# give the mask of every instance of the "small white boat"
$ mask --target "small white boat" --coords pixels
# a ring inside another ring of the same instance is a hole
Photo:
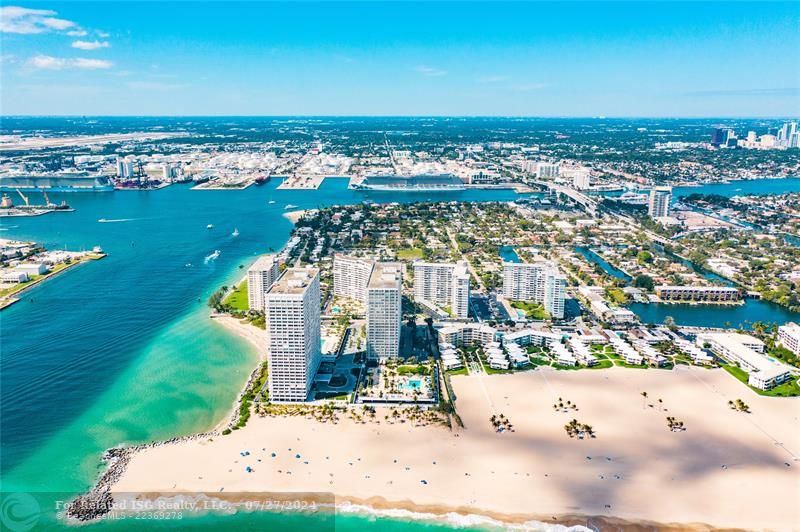
[[[277,203],[274,201],[276,200],[270,200],[266,203],[271,204]]]
[[[207,230],[208,228],[209,230],[214,228],[214,225],[212,224],[208,224],[207,226]]]
[[[205,257],[204,262],[208,263],[218,258],[221,252],[219,250],[215,250],[213,253]]]
[[[290,209],[297,208],[297,205],[292,204],[288,204],[283,208],[286,209]]]
[[[232,234],[233,237],[236,237],[240,235],[238,228],[235,228]]]

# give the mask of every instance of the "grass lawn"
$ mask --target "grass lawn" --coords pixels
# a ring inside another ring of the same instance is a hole
[[[618,366],[629,368],[642,369],[648,369],[648,365],[639,365],[631,364],[627,363],[622,360],[618,360],[614,363]]]
[[[524,311],[528,319],[532,319],[541,320],[549,318],[549,314],[546,312],[541,304],[521,301],[511,301],[511,307]]]
[[[410,260],[419,259],[423,257],[423,253],[421,249],[417,248],[410,248],[406,249],[397,250],[397,259]]]
[[[249,310],[247,281],[243,280],[237,287],[235,290],[228,294],[223,301],[223,305],[231,307],[232,309],[245,312]]]
[[[398,375],[406,376],[411,375],[430,375],[430,370],[427,366],[421,365],[401,365],[397,367],[397,371]]]
[[[496,369],[492,368],[486,363],[485,362],[484,367],[484,368],[487,374],[491,375],[496,374],[506,374],[513,373],[513,369]]]
[[[446,370],[446,373],[450,375],[467,375],[468,373],[467,369],[465,368],[459,368],[461,369],[456,369]]]
[[[612,361],[608,359],[600,359],[596,365],[594,366],[588,367],[588,369],[604,369],[612,367],[614,365]]]
[[[554,362],[553,361],[552,366],[552,367],[558,370],[578,370],[582,369],[581,366],[576,366],[564,365]]]
[[[748,374],[740,368],[732,365],[724,364],[720,366],[743,383],[749,388],[756,393],[763,396],[780,397],[795,397],[800,395],[800,388],[798,385],[797,378],[793,377],[784,383],[766,391],[758,389],[748,385]]]

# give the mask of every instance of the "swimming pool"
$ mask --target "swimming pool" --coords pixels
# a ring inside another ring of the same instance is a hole
[[[422,383],[420,379],[410,379],[410,380],[405,383],[406,384],[401,385],[401,388],[405,390],[420,390],[422,385]]]

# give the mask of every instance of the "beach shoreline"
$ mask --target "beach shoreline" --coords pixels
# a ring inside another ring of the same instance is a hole
[[[309,210],[295,210],[284,213],[283,216],[296,225],[298,221],[302,219],[306,214]]]
[[[108,487],[110,497],[155,493],[185,496],[226,493],[244,499],[268,488],[277,493],[332,492],[337,506],[354,505],[384,511],[445,517],[449,514],[476,516],[516,525],[530,521],[567,525],[605,522],[624,529],[694,530],[718,528],[794,529],[800,516],[790,505],[799,476],[790,456],[800,449],[800,437],[785,426],[786,417],[796,416],[798,401],[789,398],[767,404],[773,398],[747,397],[754,414],[731,412],[725,398],[746,392],[722,370],[687,369],[668,371],[615,368],[601,371],[567,372],[540,370],[508,375],[454,377],[458,410],[467,427],[454,433],[443,427],[412,427],[399,421],[326,424],[301,416],[283,417],[253,416],[247,426],[225,437],[216,433],[134,449]],[[597,440],[579,442],[564,435],[560,423],[573,416],[592,423],[599,432]],[[505,412],[517,428],[514,434],[495,434],[485,420],[491,412]],[[684,435],[667,431],[657,410],[663,408],[687,421],[688,430]],[[583,408],[575,413],[552,412],[550,405],[557,395],[570,397]],[[645,405],[636,391],[644,387],[665,396],[664,403]],[[765,487],[759,494],[747,494],[730,489],[744,482],[755,482]],[[620,395],[604,382],[626,390],[625,412],[605,413],[620,405]],[[697,493],[726,492],[724,500],[698,501]],[[757,509],[770,503],[780,511],[766,519]],[[712,404],[711,415],[699,414],[696,405]],[[525,419],[525,411],[541,409],[533,419]],[[500,463],[491,459],[497,452],[504,457]],[[597,466],[597,478],[586,473]],[[546,424],[539,417],[557,419]],[[494,493],[484,491],[492,484]],[[336,479],[347,478],[344,486]]]

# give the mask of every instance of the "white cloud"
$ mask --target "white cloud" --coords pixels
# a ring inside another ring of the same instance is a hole
[[[55,70],[63,69],[66,65],[66,60],[61,58],[56,58],[51,56],[39,55],[32,58],[28,61],[28,65],[36,69]]]
[[[61,58],[44,55],[37,55],[28,60],[27,64],[34,69],[47,70],[81,69],[86,70],[107,69],[112,67],[113,65],[110,61],[94,59],[78,58]]]
[[[483,76],[477,79],[483,83],[494,83],[506,81],[510,78],[508,76],[500,75],[490,75],[486,76]]]
[[[76,40],[70,45],[74,48],[84,50],[94,50],[102,48],[107,48],[111,45],[106,41],[100,41],[96,40],[92,41],[88,41]]]
[[[68,36],[75,37],[83,37],[87,35],[89,33],[85,30],[79,29],[77,30],[73,30],[66,33]]]
[[[76,68],[83,69],[88,69],[92,70],[99,69],[108,69],[112,67],[113,63],[109,61],[105,60],[91,59],[79,58],[75,58],[70,60],[72,66]]]
[[[95,30],[97,31],[95,32],[98,36],[99,37],[104,39],[110,37],[110,33],[99,30]]]
[[[418,66],[414,69],[419,73],[426,76],[433,77],[438,77],[446,75],[447,71],[440,69],[423,65]]]
[[[30,34],[36,34],[54,31],[63,31],[72,28],[76,28],[76,23],[65,19],[56,18],[57,12],[51,10],[39,9],[32,9],[16,6],[7,6],[0,8],[0,32],[5,33]]]

